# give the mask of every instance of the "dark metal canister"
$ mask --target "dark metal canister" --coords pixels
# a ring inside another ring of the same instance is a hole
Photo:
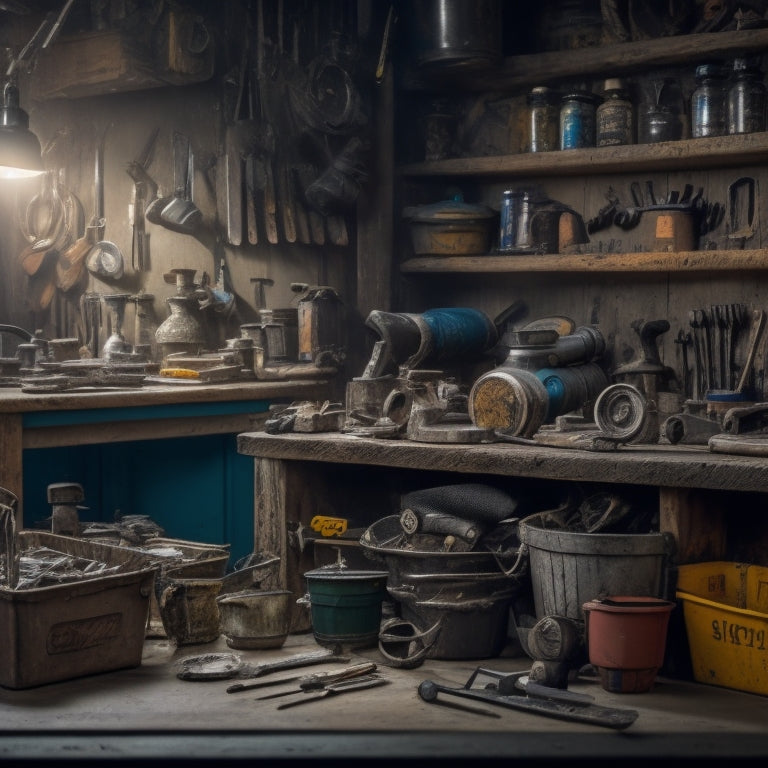
[[[564,95],[561,100],[560,117],[560,150],[577,148],[594,147],[596,143],[596,109],[599,97],[588,91],[574,91]]]
[[[507,190],[503,192],[500,211],[499,251],[510,251],[524,247],[529,244],[529,236],[528,225],[530,214],[530,192],[523,190]]]
[[[597,147],[634,144],[634,110],[624,81],[616,78],[609,78],[604,83],[605,99],[596,109],[596,143]]]
[[[741,134],[765,131],[768,126],[768,90],[763,81],[763,74],[753,62],[746,59],[736,59],[733,66],[734,78],[726,98],[727,122],[728,134]]]
[[[545,87],[534,87],[527,96],[528,114],[528,133],[526,147],[527,152],[539,152],[554,151],[558,150],[559,128],[559,118],[558,93],[549,88]]]

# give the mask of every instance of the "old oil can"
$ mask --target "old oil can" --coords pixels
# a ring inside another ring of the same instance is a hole
[[[340,365],[345,357],[344,324],[344,306],[336,289],[326,286],[315,286],[311,287],[301,284],[296,284],[291,288],[305,291],[297,304],[298,318],[298,360],[302,363],[314,363],[318,365]]]

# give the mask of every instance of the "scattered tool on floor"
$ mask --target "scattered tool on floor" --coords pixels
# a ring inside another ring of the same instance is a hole
[[[373,661],[355,664],[350,667],[329,672],[317,672],[312,675],[292,678],[298,682],[298,686],[276,693],[269,693],[265,696],[258,696],[257,701],[264,699],[275,699],[297,693],[306,693],[310,691],[318,691],[332,683],[337,683],[343,680],[350,680],[372,674],[377,668]],[[244,688],[259,687],[258,683],[245,683],[239,690]],[[285,678],[273,681],[277,684],[289,682]],[[233,693],[231,689],[236,687],[232,685],[227,689],[227,693]],[[271,685],[272,681],[268,681],[262,685]]]
[[[341,655],[339,646],[314,652],[298,654],[281,659],[256,665],[247,664],[240,655],[232,653],[212,653],[186,657],[178,661],[175,666],[177,678],[184,680],[197,681],[235,678],[247,679],[258,677],[275,671],[329,662],[349,662],[351,657]]]
[[[277,709],[284,709],[306,703],[319,700],[331,696],[379,686],[389,683],[387,678],[375,674],[329,684],[317,692],[313,693],[309,693],[303,692],[299,698],[279,704]]]
[[[287,691],[259,698],[270,698],[285,695],[296,692],[321,688],[326,684],[356,677],[362,675],[376,672],[377,666],[374,662],[366,662],[341,669],[305,675],[299,674],[281,678],[251,683],[237,683],[227,687],[227,693],[231,693],[297,682],[299,688],[293,688]]]
[[[608,707],[596,704],[591,696],[534,683],[528,679],[528,672],[505,673],[478,667],[462,688],[454,688],[439,684],[431,680],[425,680],[418,686],[418,694],[426,702],[435,702],[439,694],[443,694],[472,699],[555,718],[597,725],[621,731],[630,726],[640,714],[636,710]],[[474,687],[483,684],[482,688]]]

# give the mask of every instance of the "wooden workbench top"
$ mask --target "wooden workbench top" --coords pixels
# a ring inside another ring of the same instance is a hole
[[[41,411],[89,409],[162,405],[185,403],[207,403],[252,400],[302,400],[324,400],[330,395],[329,381],[307,379],[290,381],[276,380],[247,381],[216,384],[157,384],[126,388],[84,388],[54,393],[23,393],[19,387],[0,388],[0,413],[17,413]]]

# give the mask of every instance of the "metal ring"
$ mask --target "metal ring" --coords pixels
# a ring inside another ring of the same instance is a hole
[[[629,384],[618,383],[609,386],[602,391],[595,401],[594,410],[594,416],[597,426],[608,435],[629,441],[641,434],[647,414],[647,401],[643,394],[635,387]]]

